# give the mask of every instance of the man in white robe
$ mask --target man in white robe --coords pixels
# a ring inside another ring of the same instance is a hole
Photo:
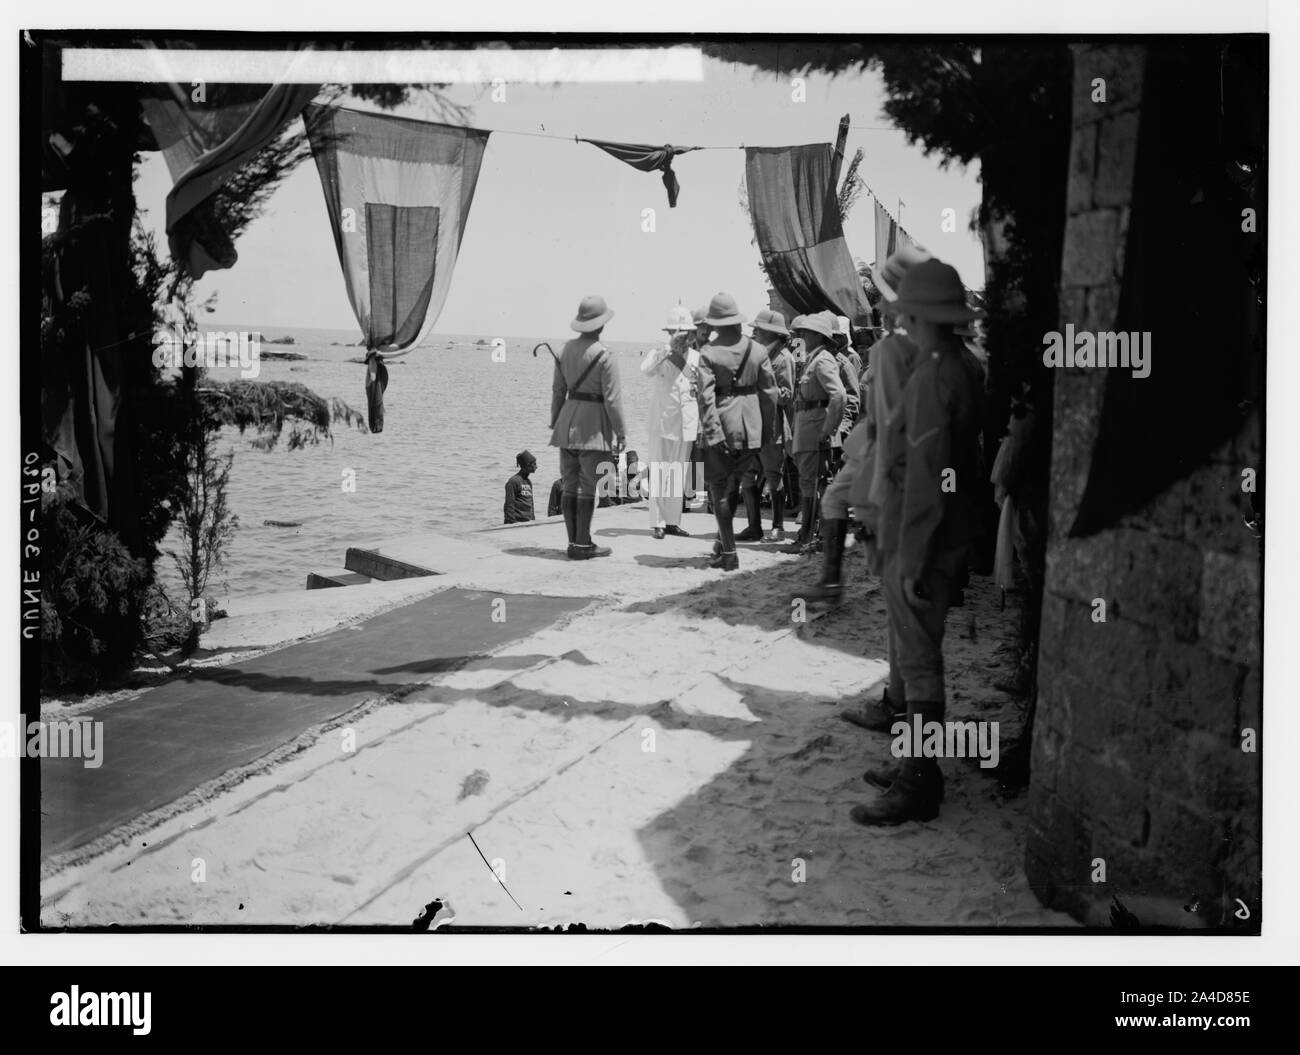
[[[665,328],[667,343],[644,358],[640,368],[651,384],[648,430],[650,446],[645,484],[653,537],[660,539],[667,535],[688,536],[680,526],[684,494],[691,490],[691,451],[698,432],[697,375],[699,354],[689,340],[695,329],[690,311],[677,307],[670,312]]]

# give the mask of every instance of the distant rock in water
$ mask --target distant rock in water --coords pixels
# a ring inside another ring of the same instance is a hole
[[[306,372],[307,368],[303,366],[294,366],[290,368],[290,372]]]
[[[294,345],[296,342],[292,336],[283,336],[283,337],[272,339],[266,343],[285,345]]]
[[[278,520],[268,519],[263,522],[265,526],[284,528],[294,528],[301,527],[302,523],[298,521]]]
[[[490,342],[485,339],[480,339],[475,342],[475,346],[490,346]]]
[[[292,361],[305,360],[309,357],[303,353],[283,351],[275,351],[261,350],[259,354],[259,358],[273,361]]]

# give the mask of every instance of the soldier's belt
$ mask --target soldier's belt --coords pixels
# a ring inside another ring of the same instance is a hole
[[[796,412],[802,410],[826,408],[829,404],[829,399],[823,399],[825,400],[807,401],[800,400],[795,402],[795,408]]]
[[[730,389],[718,388],[715,390],[718,398],[728,398],[735,396],[757,394],[758,390],[756,385],[743,385],[731,387]]]
[[[603,394],[569,391],[566,398],[581,401],[599,403],[604,403]]]

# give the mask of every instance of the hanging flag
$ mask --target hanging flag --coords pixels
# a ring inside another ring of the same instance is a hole
[[[875,200],[875,237],[876,267],[881,268],[888,259],[897,249],[897,225],[882,206],[878,200]]]
[[[667,192],[670,207],[675,209],[680,189],[676,176],[671,167],[674,156],[700,149],[699,147],[674,147],[670,144],[660,147],[582,139],[643,172],[661,171],[663,184]]]
[[[832,177],[834,154],[831,144],[827,143],[788,147],[746,148],[746,184],[753,224],[765,269],[775,289],[798,313],[814,313],[831,307],[851,319],[865,318],[871,311],[844,237]]]
[[[339,108],[308,107],[305,114],[312,151],[321,180],[348,294],[369,351],[396,351],[416,344],[436,322],[446,299],[489,132]],[[382,431],[382,384],[373,369],[367,369],[371,432]]]
[[[272,86],[260,99],[242,100],[204,112],[201,106],[190,107],[182,89],[174,85],[170,97],[142,99],[142,109],[175,181],[166,201],[166,227],[171,255],[176,264],[196,280],[209,270],[228,269],[238,260],[230,237],[216,220],[216,201],[228,180],[280,134],[318,92],[320,85],[286,83]]]

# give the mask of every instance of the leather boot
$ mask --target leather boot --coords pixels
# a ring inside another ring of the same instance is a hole
[[[747,514],[748,527],[736,536],[736,541],[747,542],[761,541],[763,537],[759,487],[743,487],[741,494]]]
[[[564,516],[564,534],[568,536],[569,543],[568,550],[569,559],[573,560],[573,553],[576,547],[573,543],[577,542],[577,495],[560,495],[560,511]]]
[[[913,821],[929,821],[938,816],[942,794],[942,778],[937,761],[931,758],[907,759],[888,789],[871,802],[852,807],[851,817],[856,823],[866,826],[891,826]]]
[[[823,559],[823,570],[818,584],[805,590],[801,596],[809,600],[838,600],[841,596],[843,586],[841,568],[848,523],[846,519],[832,518],[823,521],[824,534]]]
[[[783,488],[779,486],[772,494],[772,529],[765,537],[765,541],[773,542],[783,541],[785,536],[784,524],[785,493]]]
[[[890,766],[868,767],[862,776],[865,782],[883,791],[888,789],[899,777],[904,767],[901,763]],[[938,796],[941,803],[944,799],[945,791],[943,778],[940,770],[938,781]]]
[[[816,505],[817,499],[805,497],[801,503],[800,526],[799,531],[793,543],[786,547],[784,552],[795,553],[804,553],[813,536],[814,524],[816,517]]]
[[[870,802],[854,807],[850,815],[855,822],[867,826],[890,826],[912,821],[929,821],[937,817],[943,793],[943,778],[936,758],[919,757],[920,744],[912,744],[914,756],[902,758],[893,780],[886,791]],[[923,727],[930,722],[943,720],[944,706],[942,701],[909,701],[907,719],[909,726],[919,717]]]
[[[570,556],[575,559],[587,559],[610,556],[611,548],[597,546],[591,541],[590,529],[597,500],[591,496],[578,496],[576,511],[576,535],[575,544],[571,549]]]
[[[820,515],[820,496],[816,495],[807,500],[805,516],[809,524],[808,537],[801,551],[807,555],[822,550],[822,521]]]
[[[886,687],[880,700],[867,702],[862,707],[840,712],[840,718],[868,731],[892,734],[893,727],[896,722],[906,718],[907,710],[905,700],[894,700]]]
[[[739,564],[735,548],[735,538],[732,520],[733,514],[729,497],[723,493],[716,491],[711,491],[719,530],[718,539],[713,548],[713,554],[708,567],[737,571]]]
[[[563,515],[569,547],[573,546],[577,538],[577,495],[565,493],[561,497],[561,511]]]

